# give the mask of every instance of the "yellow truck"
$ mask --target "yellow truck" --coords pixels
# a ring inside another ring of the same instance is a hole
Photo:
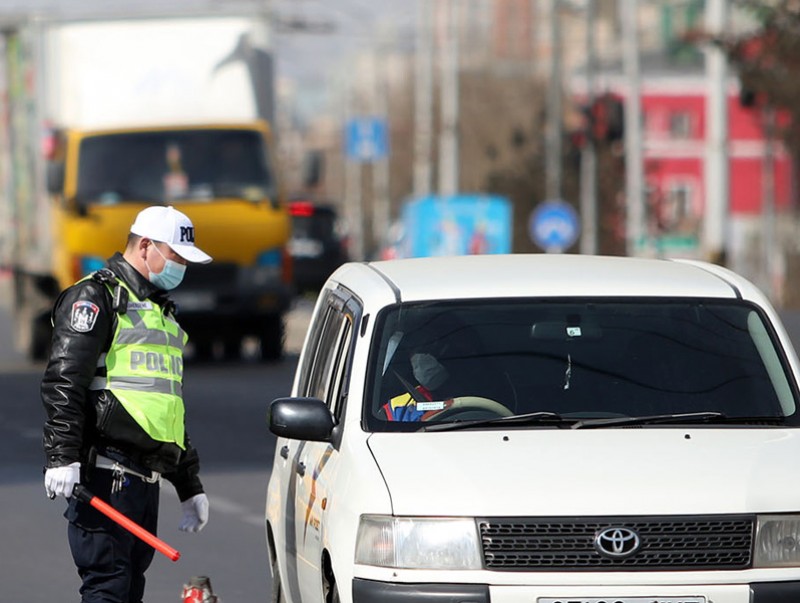
[[[252,336],[259,341],[263,358],[279,358],[282,350],[282,318],[292,298],[291,267],[286,248],[291,231],[287,207],[280,199],[274,176],[269,129],[263,121],[249,123],[193,126],[183,125],[101,130],[70,130],[56,134],[52,156],[47,163],[48,189],[51,194],[52,280],[45,286],[55,293],[103,265],[105,260],[124,245],[129,228],[137,212],[151,204],[171,204],[193,219],[199,245],[214,257],[212,264],[192,266],[181,286],[170,295],[177,303],[181,323],[190,335],[196,356],[207,357],[222,347],[226,356],[238,356],[244,336]],[[47,338],[46,313],[53,299],[43,295],[44,304],[30,319],[43,322],[31,332]],[[33,357],[44,353],[45,341],[31,341]],[[32,300],[19,300],[14,307],[31,308]]]
[[[195,357],[238,357],[248,337],[266,361],[282,355],[283,317],[293,297],[291,263],[287,250],[291,226],[288,208],[281,197],[270,117],[269,53],[255,43],[264,38],[260,16],[235,17],[126,20],[82,23],[44,23],[1,33],[6,70],[0,70],[0,136],[0,193],[7,203],[0,203],[0,261],[13,275],[13,304],[17,347],[35,361],[46,357],[50,336],[49,314],[58,292],[97,268],[111,255],[124,247],[129,227],[138,211],[151,204],[173,205],[193,219],[199,245],[214,257],[212,264],[192,266],[180,287],[173,294],[182,324],[190,335]]]

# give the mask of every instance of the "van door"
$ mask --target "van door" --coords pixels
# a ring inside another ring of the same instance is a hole
[[[321,572],[325,511],[329,492],[335,480],[338,467],[338,442],[304,442],[296,468],[297,490],[295,500],[295,519],[297,554],[297,577],[301,601],[318,601],[323,596],[321,590],[323,582]],[[340,293],[330,293],[318,345],[304,395],[321,399],[326,402],[338,425],[342,420],[351,352],[353,347],[357,312],[353,303],[347,303]]]

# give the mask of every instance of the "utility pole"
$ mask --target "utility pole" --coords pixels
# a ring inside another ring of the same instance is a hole
[[[390,222],[390,175],[389,162],[391,143],[387,143],[386,153],[376,158],[372,164],[373,196],[374,200],[373,213],[373,234],[372,239],[379,250],[386,240]],[[386,124],[387,137],[389,137],[390,125],[388,106],[388,87],[387,74],[388,62],[384,43],[390,43],[391,34],[387,34],[387,39],[379,40],[377,53],[373,62],[374,76],[374,99],[373,104],[376,116]]]
[[[362,195],[362,174],[360,161],[348,157],[345,152],[345,212],[352,236],[354,260],[359,261],[365,259]],[[352,77],[348,75],[345,79],[344,104],[344,121],[345,127],[350,124],[355,114],[354,107],[354,83]]]
[[[561,60],[562,48],[560,18],[560,12],[561,4],[560,0],[550,0],[550,74],[547,99],[547,119],[545,131],[546,143],[546,196],[548,200],[562,199],[562,171],[561,167],[562,151],[561,125],[562,121]]]
[[[432,183],[432,172],[431,168],[432,154],[433,94],[433,20],[432,0],[417,0],[416,46],[415,59],[415,111],[414,168],[414,179],[413,188],[415,196],[425,196],[430,194]]]
[[[762,277],[762,286],[768,297],[772,298],[775,293],[773,286],[773,277],[775,270],[774,261],[776,250],[776,238],[775,185],[775,159],[774,140],[776,128],[776,118],[775,109],[769,105],[762,109],[762,115],[764,139],[764,154],[762,160]]]
[[[590,122],[583,148],[581,152],[580,201],[582,228],[580,243],[580,250],[582,254],[596,254],[598,250],[597,239],[597,185],[596,148]],[[587,106],[591,112],[595,99],[595,47],[594,24],[596,12],[596,6],[594,1],[590,0],[586,3],[585,15],[586,75],[586,100]]]
[[[706,258],[710,261],[724,265],[726,256],[725,245],[729,208],[728,110],[727,105],[726,58],[722,49],[711,43],[706,49],[706,69],[707,83],[706,116],[707,131],[706,136],[705,181],[705,209],[703,223],[703,240]],[[727,0],[706,0],[706,29],[712,37],[724,33],[727,23]]]
[[[635,256],[640,242],[644,240],[645,232],[644,223],[643,172],[643,134],[641,126],[640,74],[638,32],[638,0],[619,0],[619,5],[622,24],[623,46],[623,59],[628,90],[625,101],[624,122],[625,165],[626,177],[626,250],[628,256]]]
[[[443,0],[445,4],[446,32],[441,63],[442,74],[441,125],[439,152],[439,194],[444,196],[456,194],[459,189],[459,78],[459,14],[458,7],[460,0]]]

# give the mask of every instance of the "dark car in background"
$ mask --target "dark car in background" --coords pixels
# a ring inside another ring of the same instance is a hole
[[[293,261],[294,284],[298,293],[304,293],[310,291],[318,291],[333,271],[348,260],[347,242],[340,217],[335,206],[329,203],[301,199],[290,201],[289,206],[292,228],[288,249]]]

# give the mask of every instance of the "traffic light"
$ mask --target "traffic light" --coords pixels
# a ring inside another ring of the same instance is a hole
[[[624,135],[624,106],[622,98],[611,93],[606,93],[595,98],[589,110],[590,131],[595,141],[615,142],[622,139]]]

